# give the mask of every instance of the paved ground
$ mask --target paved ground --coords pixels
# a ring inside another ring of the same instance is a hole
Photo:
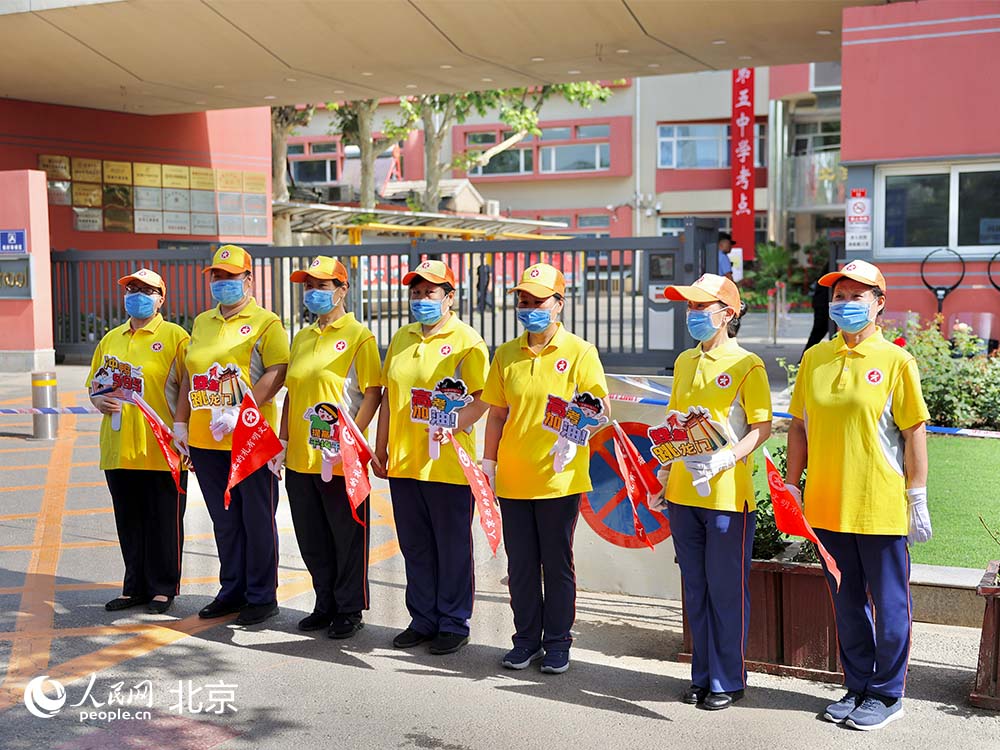
[[[102,603],[118,593],[122,569],[108,494],[97,466],[97,417],[63,417],[56,443],[30,443],[30,417],[0,417],[0,665],[6,672],[0,692],[0,747],[5,748],[305,748],[327,745],[348,748],[461,748],[733,747],[883,748],[1000,747],[1000,717],[967,707],[966,698],[975,668],[979,634],[977,629],[916,625],[905,719],[874,735],[854,732],[819,721],[816,714],[840,691],[832,685],[752,674],[747,700],[730,710],[714,715],[675,701],[687,683],[688,667],[673,660],[680,644],[679,602],[600,594],[580,594],[573,667],[565,676],[546,676],[533,669],[515,674],[498,667],[512,628],[501,560],[491,560],[483,544],[477,550],[477,596],[472,645],[455,656],[433,657],[420,648],[402,653],[391,648],[391,636],[408,623],[402,603],[404,576],[384,485],[373,496],[372,605],[363,632],[347,643],[295,632],[294,623],[312,608],[311,587],[294,540],[286,497],[282,499],[277,520],[281,535],[281,615],[256,628],[238,628],[229,621],[199,621],[195,613],[215,594],[218,568],[210,522],[195,481],[191,485],[187,509],[183,593],[167,616],[106,613]],[[65,704],[51,719],[32,716],[23,703],[25,683],[44,674],[65,686]],[[83,403],[83,367],[59,367],[62,405]],[[27,375],[0,379],[0,404],[27,405]],[[137,719],[108,720],[108,711],[149,711]],[[117,685],[117,695],[134,698],[131,705],[109,704]],[[137,699],[148,684],[152,708]]]

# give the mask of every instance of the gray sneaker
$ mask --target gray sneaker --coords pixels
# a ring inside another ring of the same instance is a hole
[[[827,706],[823,718],[828,721],[835,723],[841,723],[863,702],[863,694],[849,690],[840,700]]]
[[[892,698],[884,699],[869,694],[862,702],[845,720],[845,725],[858,730],[867,731],[880,729],[895,720],[904,716],[901,698]],[[886,705],[885,700],[893,700],[891,705]]]

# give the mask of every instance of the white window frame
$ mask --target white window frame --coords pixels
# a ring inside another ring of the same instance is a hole
[[[939,162],[915,164],[878,166],[875,171],[873,246],[873,258],[916,260],[921,260],[929,253],[940,246],[919,246],[896,248],[885,248],[885,190],[886,176],[949,174],[948,242],[947,247],[955,250],[966,260],[988,259],[1000,250],[1000,245],[958,245],[959,173],[1000,171],[1000,161],[987,162]]]
[[[475,166],[468,174],[472,176],[483,177],[496,177],[508,175],[513,175],[534,174],[534,169],[525,169],[525,152],[532,152],[532,146],[520,148],[515,147],[501,153],[516,152],[519,154],[519,167],[517,171],[503,172],[495,172],[485,173],[482,165]]]
[[[670,123],[657,124],[657,139],[656,143],[657,169],[682,170],[697,170],[718,169],[727,170],[731,168],[729,164],[721,164],[729,158],[731,147],[731,134],[722,138],[694,137],[685,137],[680,140],[691,140],[714,141],[717,145],[720,165],[705,167],[677,167],[678,144],[679,139],[675,132],[674,136],[666,137],[662,135],[662,128],[711,125],[724,130],[731,127],[730,123],[707,122],[692,122]],[[755,169],[762,169],[766,167],[767,122],[755,122],[753,128],[754,132],[753,139],[754,145]],[[670,141],[674,143],[672,164],[664,164],[661,158],[661,151],[660,144],[664,141]],[[765,144],[764,149],[760,147],[762,138]]]
[[[583,143],[571,142],[555,143],[538,147],[538,174],[565,174],[602,172],[610,170],[611,152],[610,141],[591,142],[588,138]],[[595,168],[589,168],[570,170],[556,170],[555,165],[555,150],[562,147],[584,148],[589,146],[593,148]],[[608,147],[608,166],[601,166],[600,152],[601,146]]]
[[[292,168],[292,175],[295,180],[296,184],[307,185],[330,185],[338,183],[340,167],[335,154],[333,158],[323,158],[324,156],[329,157],[329,154],[317,154],[317,158],[313,158],[307,153],[304,158],[299,158],[291,160]],[[325,162],[326,166],[326,180],[316,182],[299,180],[295,175],[295,164],[307,163],[310,162]],[[331,164],[333,167],[333,171],[339,173],[331,178]]]

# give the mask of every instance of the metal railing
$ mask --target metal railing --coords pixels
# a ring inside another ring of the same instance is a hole
[[[303,285],[289,282],[291,272],[306,267],[315,255],[334,255],[349,268],[351,284],[347,307],[372,329],[383,352],[396,330],[410,322],[407,291],[400,281],[407,272],[426,257],[440,258],[454,270],[458,284],[454,310],[480,333],[491,349],[521,333],[515,314],[516,300],[508,293],[527,266],[543,260],[561,269],[568,280],[563,320],[568,329],[596,345],[606,365],[642,365],[644,297],[638,288],[643,251],[675,247],[674,238],[647,237],[618,239],[518,240],[473,242],[422,241],[394,244],[254,248],[254,283],[257,302],[279,314],[291,336],[314,319],[302,305]],[[57,356],[88,357],[106,332],[126,320],[117,279],[143,266],[162,275],[168,290],[163,316],[190,330],[196,315],[214,305],[202,270],[211,262],[208,249],[89,251],[72,250],[52,253],[55,344]]]

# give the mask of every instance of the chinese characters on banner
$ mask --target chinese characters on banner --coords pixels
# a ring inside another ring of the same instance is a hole
[[[732,108],[730,134],[731,152],[730,156],[732,205],[732,234],[734,247],[742,248],[744,260],[752,260],[755,256],[754,209],[755,165],[754,108],[754,68],[740,68],[732,71]]]

